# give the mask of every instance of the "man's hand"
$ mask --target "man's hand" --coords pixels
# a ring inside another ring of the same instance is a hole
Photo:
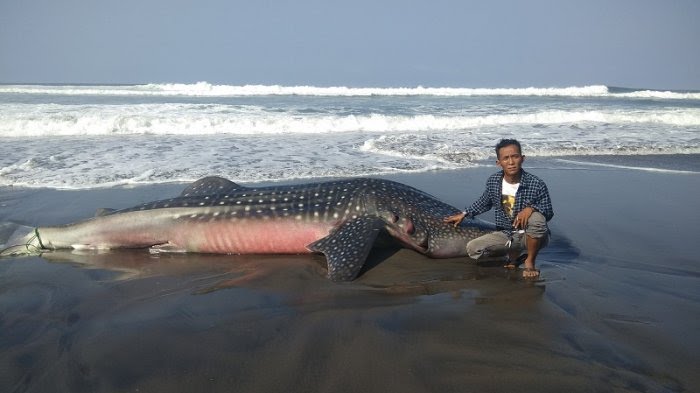
[[[464,219],[467,215],[466,213],[462,212],[445,218],[442,220],[446,223],[451,223],[455,227],[459,226],[459,225]]]
[[[532,207],[526,207],[518,213],[513,223],[513,227],[517,229],[525,229],[527,225],[527,223],[534,210]]]

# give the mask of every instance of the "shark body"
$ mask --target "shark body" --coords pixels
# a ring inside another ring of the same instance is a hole
[[[384,231],[404,246],[432,258],[466,257],[466,242],[491,230],[481,223],[469,221],[456,228],[442,221],[444,217],[454,214],[459,210],[418,189],[393,181],[367,178],[263,187],[243,187],[221,177],[208,177],[191,184],[178,197],[147,203],[127,209],[105,212],[93,218],[61,226],[35,228],[29,241],[38,249],[89,249],[148,248],[158,251],[240,254],[284,254],[323,253],[327,260],[329,278],[335,281],[348,281],[357,277],[379,233]]]

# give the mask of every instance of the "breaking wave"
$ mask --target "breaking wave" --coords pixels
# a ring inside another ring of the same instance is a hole
[[[362,96],[448,96],[452,97],[487,96],[509,96],[604,97],[646,98],[684,100],[700,100],[700,92],[691,91],[685,92],[610,88],[604,85],[563,87],[489,88],[440,87],[358,87],[336,86],[325,87],[317,86],[251,85],[220,85],[203,82],[189,84],[173,83],[133,85],[0,85],[0,93],[18,94],[110,96],[154,96],[217,97],[289,95],[308,96],[337,96],[341,97]]]
[[[211,135],[222,134],[243,135],[266,134],[322,134],[352,132],[436,132],[465,130],[486,127],[517,125],[543,126],[558,124],[606,123],[611,124],[659,124],[673,126],[700,126],[700,108],[669,109],[659,109],[642,113],[598,110],[581,111],[548,110],[531,113],[449,115],[431,114],[405,115],[372,113],[366,114],[347,114],[335,112],[303,113],[293,110],[271,110],[254,106],[242,106],[186,104],[94,105],[70,105],[46,104],[39,106],[22,104],[0,105],[3,113],[0,117],[0,136],[7,137],[89,135]]]

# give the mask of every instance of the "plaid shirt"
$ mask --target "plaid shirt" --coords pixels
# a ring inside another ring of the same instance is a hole
[[[465,211],[471,218],[495,208],[495,216],[497,229],[510,233],[512,229],[513,221],[517,214],[526,207],[530,207],[543,214],[548,222],[554,215],[550,197],[546,184],[539,178],[522,170],[520,185],[516,193],[513,211],[513,217],[511,217],[505,212],[501,203],[502,193],[503,170],[494,174],[489,177],[486,183],[486,188],[482,196],[469,207]]]

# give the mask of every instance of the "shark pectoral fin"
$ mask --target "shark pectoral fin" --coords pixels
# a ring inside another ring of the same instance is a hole
[[[328,268],[328,278],[334,281],[350,281],[357,277],[380,231],[385,225],[384,221],[376,217],[365,216],[352,219],[347,221],[338,227],[329,235],[307,246],[309,250],[323,253],[326,257]]]
[[[183,247],[168,242],[166,243],[154,245],[149,248],[149,252],[152,254],[163,253],[184,253],[189,251]]]

